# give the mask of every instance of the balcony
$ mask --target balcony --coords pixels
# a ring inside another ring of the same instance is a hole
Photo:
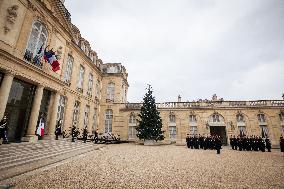
[[[26,50],[24,55],[24,59],[30,63],[40,68],[44,67],[43,66],[43,64],[42,57],[37,56],[39,55],[34,56],[33,53],[28,50]]]

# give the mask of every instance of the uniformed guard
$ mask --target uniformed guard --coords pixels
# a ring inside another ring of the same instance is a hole
[[[221,139],[217,136],[215,138],[215,147],[217,151],[217,154],[220,154],[220,150],[222,145]]]
[[[62,134],[61,129],[62,124],[62,120],[58,120],[55,131],[55,136],[56,136],[55,140],[58,140],[58,136]]]
[[[198,140],[199,148],[202,149],[203,148],[202,135],[199,134],[198,136]]]
[[[190,148],[189,138],[190,139],[189,134],[188,133],[186,137],[186,142],[187,148]]]
[[[76,132],[77,134],[76,128],[73,124],[71,131],[72,142],[75,142]]]
[[[85,127],[83,131],[83,142],[86,143],[88,135],[87,127]]]

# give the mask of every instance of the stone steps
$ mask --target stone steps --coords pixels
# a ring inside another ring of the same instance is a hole
[[[0,181],[14,176],[19,175],[32,170],[51,164],[85,153],[98,149],[104,146],[103,144],[83,143],[80,141],[72,142],[65,140],[42,140],[35,143],[13,143],[5,145],[0,145]]]

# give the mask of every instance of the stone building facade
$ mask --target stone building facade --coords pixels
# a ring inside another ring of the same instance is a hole
[[[100,132],[111,132],[120,134],[122,140],[137,140],[136,135],[137,117],[141,103],[127,103],[127,92],[129,86],[127,80],[127,70],[119,63],[103,63],[95,51],[91,49],[89,42],[81,36],[79,29],[71,23],[71,15],[65,7],[63,1],[57,0],[1,0],[0,6],[0,119],[5,113],[8,117],[9,131],[9,140],[14,141],[35,141],[39,138],[34,134],[41,119],[45,122],[45,138],[53,138],[56,122],[63,120],[63,130],[70,133],[70,129],[73,124],[81,131],[86,127],[91,134],[97,127]],[[284,100],[229,101],[225,101],[214,96],[211,100],[202,100],[195,102],[181,102],[181,97],[175,102],[158,103],[157,106],[161,114],[166,141],[184,142],[186,134],[205,134],[214,133],[222,135],[225,144],[229,135],[243,132],[249,135],[260,135],[267,134],[272,140],[272,145],[277,145],[279,137],[284,131]],[[55,51],[61,70],[53,71],[51,66],[41,58],[42,54],[41,47],[46,47]]]

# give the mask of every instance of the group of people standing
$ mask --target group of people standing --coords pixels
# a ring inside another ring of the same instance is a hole
[[[212,149],[217,150],[217,154],[220,154],[220,151],[222,144],[220,136],[214,135],[215,136],[207,135],[200,135],[194,134],[196,135],[191,135],[187,134],[186,140],[187,146],[188,148],[195,149],[201,149],[208,150],[206,149],[214,150]]]
[[[266,150],[264,149],[267,149],[268,152],[271,152],[271,142],[269,138],[267,136],[265,139],[258,136],[253,135],[249,137],[247,136],[241,136],[243,137],[238,136],[236,137],[231,135],[230,138],[230,144],[233,150],[246,151],[260,151],[265,152]]]

